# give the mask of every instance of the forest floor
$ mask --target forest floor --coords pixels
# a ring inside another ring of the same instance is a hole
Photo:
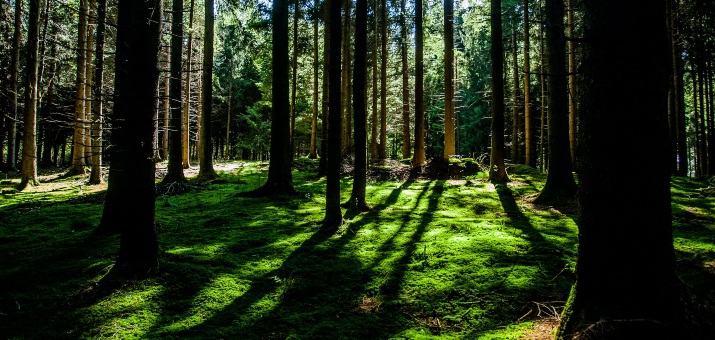
[[[18,194],[9,189],[20,180],[11,178],[1,182],[0,220],[0,339],[144,339],[148,338],[181,339],[550,339],[574,279],[577,242],[577,209],[575,203],[564,208],[537,206],[529,203],[544,184],[545,175],[524,166],[511,169],[512,183],[495,186],[486,181],[484,173],[467,174],[460,180],[417,179],[367,183],[369,212],[346,211],[344,226],[331,236],[320,232],[324,209],[325,180],[303,170],[292,173],[299,197],[246,198],[236,195],[265,183],[267,163],[231,162],[215,166],[224,181],[195,186],[191,192],[170,196],[156,195],[156,220],[162,254],[158,274],[111,290],[94,289],[116,262],[120,237],[97,237],[91,233],[100,220],[106,185],[86,186],[86,176],[63,178],[59,169],[42,171],[42,185]],[[696,292],[699,303],[713,307],[715,298],[715,207],[709,182],[675,177],[672,183],[675,246],[679,278]],[[348,200],[352,181],[346,176],[342,181],[342,198]],[[193,168],[186,171],[187,176],[197,175]]]

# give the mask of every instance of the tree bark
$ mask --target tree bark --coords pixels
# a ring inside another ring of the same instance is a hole
[[[577,135],[577,121],[578,117],[577,106],[577,90],[576,77],[575,42],[573,41],[574,37],[574,27],[573,12],[574,10],[572,0],[568,0],[568,14],[567,12],[569,39],[568,43],[569,53],[569,106],[569,136],[570,154],[572,169],[576,169],[577,159],[576,151]]]
[[[353,185],[351,196],[347,204],[349,208],[364,211],[368,209],[365,199],[366,193],[366,156],[367,152],[366,145],[366,139],[367,135],[366,126],[366,105],[365,90],[366,80],[367,28],[367,0],[357,0],[356,7],[355,60],[354,85],[359,90],[355,92],[354,99],[354,117],[355,121],[354,125],[355,147],[355,164]]]
[[[445,62],[444,78],[445,84],[445,105],[444,124],[445,134],[444,157],[448,158],[455,153],[454,118],[453,84],[452,79],[454,74],[453,67],[454,54],[453,29],[453,0],[445,0],[444,4],[445,12],[444,20],[445,50],[444,54]],[[498,49],[501,51],[501,25],[499,27]],[[499,25],[501,24],[501,18],[499,18]],[[501,69],[499,73],[501,77]]]
[[[501,0],[492,0],[491,5],[491,51],[492,63],[491,67],[492,73],[492,94],[491,107],[492,115],[491,138],[491,148],[489,180],[493,182],[504,182],[509,180],[505,170],[504,161],[505,150],[504,149],[504,99],[503,68],[504,60],[502,42]]]
[[[194,0],[191,0],[189,13],[190,17],[189,24],[189,33],[187,47],[187,52],[185,90],[184,110],[182,136],[183,142],[182,146],[183,148],[182,165],[184,169],[190,168],[190,122],[191,90],[192,57],[193,47],[193,34]]]
[[[411,157],[410,125],[410,107],[409,103],[410,99],[409,94],[409,79],[407,55],[407,30],[405,20],[406,11],[405,8],[405,4],[406,0],[401,0],[401,14],[400,18],[401,28],[401,43],[402,65],[402,108],[403,130],[402,158],[406,159]]]
[[[169,84],[170,53],[170,44],[166,44],[164,55],[166,56],[164,78],[164,107],[162,121],[163,122],[162,127],[163,125],[161,136],[160,158],[161,156],[162,160],[168,160],[169,128],[170,106]],[[167,13],[166,21],[170,21],[171,13]]]
[[[172,0],[171,25],[171,43],[169,59],[170,59],[169,90],[170,116],[168,130],[168,158],[167,171],[166,175],[162,181],[163,185],[173,182],[185,182],[186,180],[183,171],[183,144],[184,142],[182,130],[183,125],[182,118],[182,68],[183,30],[183,0]]]
[[[22,190],[29,186],[38,185],[37,170],[36,120],[37,114],[38,65],[39,23],[41,0],[30,0],[28,22],[27,67],[27,83],[25,93],[25,106],[22,156],[21,177],[21,181],[18,189]]]
[[[85,98],[84,99],[85,92],[84,88],[86,80],[86,64],[85,59],[87,48],[86,44],[87,28],[87,0],[80,0],[78,31],[77,56],[77,69],[74,126],[73,155],[72,164],[67,175],[80,175],[85,173],[85,157],[84,153],[85,149],[85,116],[84,112]]]
[[[516,25],[514,25],[514,31],[512,36],[513,48],[512,58],[513,60],[513,69],[512,67],[513,75],[513,111],[512,134],[512,163],[521,163],[520,142],[519,136],[521,132],[520,112],[519,111],[518,98],[520,94],[520,90],[518,70],[519,70],[517,57],[518,49],[516,35]]]
[[[416,40],[415,63],[415,149],[414,153],[413,166],[421,166],[425,161],[425,154],[424,101],[424,86],[423,43],[424,39],[423,30],[423,0],[415,0],[415,36]]]
[[[92,156],[92,133],[91,129],[92,121],[92,110],[93,102],[92,97],[93,75],[94,73],[92,63],[94,55],[93,51],[94,37],[95,14],[92,13],[93,9],[96,8],[96,0],[89,0],[87,21],[88,19],[87,31],[85,67],[85,76],[86,82],[84,85],[84,115],[85,119],[84,140],[84,145],[85,163],[91,168],[93,159]]]
[[[678,154],[678,175],[683,176],[687,176],[689,172],[687,140],[686,127],[684,89],[683,75],[682,48],[679,43],[680,39],[679,22],[678,17],[679,11],[678,2],[674,0],[668,0],[671,4],[671,25],[673,29],[671,36],[674,91],[676,116],[676,134]]]
[[[387,139],[387,116],[386,101],[387,53],[387,19],[386,0],[382,0],[381,9],[381,36],[382,40],[381,57],[381,82],[380,95],[381,99],[380,132],[379,159],[387,159],[386,149]]]
[[[549,167],[546,184],[534,202],[535,204],[559,205],[574,197],[578,189],[573,178],[569,148],[568,108],[567,85],[566,78],[562,75],[567,71],[564,58],[566,43],[563,31],[564,27],[563,18],[564,8],[562,0],[546,0],[547,31],[546,36],[546,69],[549,87],[548,98],[549,107],[548,112],[548,124],[549,150],[548,155]]]
[[[295,153],[294,142],[294,138],[296,114],[295,109],[296,103],[297,81],[297,70],[298,48],[298,21],[300,14],[300,5],[299,0],[294,0],[294,9],[293,32],[293,47],[292,70],[291,98],[290,115],[290,141],[291,159],[293,159]]]
[[[55,94],[55,78],[58,71],[58,64],[57,60],[58,48],[58,44],[54,43],[52,46],[50,54],[51,58],[49,70],[48,85],[45,102],[43,105],[46,112],[46,119],[44,123],[44,128],[45,140],[43,146],[44,150],[42,154],[41,163],[44,166],[56,166],[56,162],[53,162],[53,158],[52,153],[58,132],[53,130],[53,117]],[[56,41],[57,35],[57,28],[53,24],[52,31],[53,41]]]
[[[372,68],[372,109],[371,132],[370,154],[372,159],[377,159],[378,157],[377,137],[378,133],[378,111],[377,106],[378,100],[377,69],[378,47],[378,11],[377,0],[373,0],[373,17],[374,21],[373,32]]]
[[[121,231],[119,257],[113,271],[120,270],[127,266],[154,269],[157,265],[158,245],[155,224],[154,174],[155,170],[153,159],[153,120],[157,105],[156,94],[159,78],[158,62],[162,8],[162,1],[125,0],[118,3],[118,10],[115,89],[114,96],[114,129],[111,136],[113,145],[107,195],[102,218],[102,224],[110,224]],[[180,11],[175,13],[176,17],[181,22]],[[180,5],[182,1],[175,1]]]
[[[556,339],[588,338],[593,339],[666,339],[689,338],[673,325],[679,311],[671,221],[670,184],[667,151],[667,110],[666,105],[668,62],[664,3],[645,0],[614,1],[585,0],[584,5],[584,38],[592,43],[583,45],[582,80],[590,85],[581,87],[581,113],[579,125],[579,148],[584,151],[579,155],[580,203],[578,258],[575,271],[576,281],[562,316]],[[624,175],[623,165],[613,159],[625,159],[648,170],[637,177]]]
[[[341,151],[339,147],[341,138],[340,134],[342,129],[341,102],[341,54],[340,45],[342,47],[341,0],[331,1],[329,9],[331,25],[330,30],[330,45],[337,48],[330,49],[329,112],[329,143],[331,147],[329,148],[326,190],[326,202],[325,217],[323,221],[323,227],[331,231],[335,228],[343,224],[342,213],[340,206],[340,155]]]
[[[309,158],[313,159],[317,158],[317,131],[318,109],[318,96],[319,92],[318,81],[319,66],[318,51],[318,23],[319,17],[316,12],[313,21],[313,89],[313,114],[311,122],[311,134]]]
[[[321,140],[321,148],[319,166],[318,177],[322,177],[327,174],[328,146],[329,93],[329,84],[330,58],[330,38],[331,34],[330,9],[331,0],[325,0],[323,6],[324,33],[323,38],[324,43],[323,56],[323,80],[322,85],[323,89],[322,98],[323,102],[322,109]]]
[[[208,181],[219,177],[213,168],[211,143],[212,139],[211,122],[211,117],[213,85],[212,78],[214,51],[214,0],[205,0],[204,27],[204,48],[202,78],[202,111],[200,119],[200,144],[196,151],[199,155],[199,173],[197,177],[197,181]]]
[[[524,0],[524,73],[524,129],[525,151],[525,158],[524,163],[532,167],[536,165],[535,145],[534,140],[534,134],[532,129],[533,119],[531,115],[531,104],[530,93],[531,89],[530,78],[531,67],[530,62],[530,31],[529,8],[529,0]]]
[[[547,141],[545,137],[545,131],[547,117],[546,86],[544,67],[545,54],[544,51],[544,25],[540,24],[540,66],[541,74],[540,78],[541,86],[541,117],[540,124],[541,122],[540,135],[540,163],[542,171],[546,171],[547,167]],[[541,16],[541,21],[545,23],[545,17],[543,11],[543,7],[540,0],[539,4]]]
[[[17,147],[16,143],[18,111],[18,90],[19,68],[19,58],[21,34],[22,14],[22,0],[16,0],[15,4],[13,41],[11,67],[11,90],[13,95],[12,110],[12,116],[9,121],[8,138],[7,167],[8,172],[16,170],[17,156],[16,151]]]
[[[98,184],[102,183],[101,166],[102,137],[103,119],[103,95],[102,93],[103,85],[105,30],[105,26],[107,6],[107,0],[97,0],[97,20],[96,63],[93,86],[93,95],[94,105],[92,105],[91,131],[92,135],[91,150],[92,164],[89,182],[91,184]]]

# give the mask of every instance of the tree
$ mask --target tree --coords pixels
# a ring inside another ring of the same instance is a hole
[[[454,53],[453,30],[454,32],[453,21],[453,0],[445,0],[444,5],[445,9],[444,22],[445,45],[444,56],[444,79],[445,89],[444,102],[444,127],[445,131],[444,138],[444,157],[447,158],[455,153],[454,115],[453,86],[452,80],[454,73],[453,67]],[[499,40],[499,47],[501,50],[501,37]]]
[[[566,69],[564,54],[566,45],[563,20],[564,8],[562,0],[545,0],[547,22],[546,43],[546,68],[549,87],[548,98],[548,142],[549,146],[548,157],[549,166],[546,184],[533,203],[540,204],[553,205],[562,204],[567,200],[573,198],[578,189],[572,175],[569,141],[568,117],[569,117],[567,93],[568,89],[565,75]]]
[[[536,163],[534,136],[532,128],[531,103],[530,94],[530,74],[531,70],[530,61],[530,39],[529,0],[524,0],[523,11],[524,9],[524,93],[524,123],[525,155],[524,164],[534,167]]]
[[[288,38],[288,7],[287,0],[275,0],[273,4],[272,14],[273,26],[272,34],[273,38],[272,50],[273,54],[272,65],[273,69],[272,82],[272,100],[273,98],[271,128],[270,161],[267,181],[263,186],[250,192],[245,193],[244,196],[255,197],[276,194],[296,194],[292,181],[292,153],[290,147],[290,132],[289,75]]]
[[[168,130],[168,157],[167,172],[162,182],[165,184],[173,182],[182,182],[186,181],[183,171],[182,157],[183,153],[182,114],[182,95],[181,90],[182,68],[181,64],[183,43],[183,0],[172,0],[172,9],[171,16],[172,20],[171,33],[171,47],[169,59],[170,66],[169,83],[169,92],[170,114]]]
[[[96,64],[93,85],[93,98],[94,102],[91,123],[92,143],[91,141],[92,150],[91,154],[92,160],[92,164],[89,182],[91,184],[98,184],[102,183],[101,168],[102,133],[103,121],[102,113],[103,105],[103,96],[102,92],[104,73],[104,55],[105,33],[105,26],[107,6],[107,0],[98,0],[97,3],[97,19]]]
[[[518,98],[520,94],[520,90],[518,70],[519,70],[517,57],[518,53],[518,49],[516,35],[516,25],[514,25],[512,40],[512,44],[513,54],[512,52],[513,65],[512,69],[513,73],[513,113],[512,136],[512,163],[521,163],[520,143],[519,136],[521,132],[520,112],[519,111]]]
[[[366,101],[364,88],[366,84],[367,25],[367,0],[358,0],[356,6],[355,62],[354,83],[357,90],[354,95],[354,117],[355,121],[354,125],[355,147],[355,164],[353,185],[350,199],[346,203],[349,208],[353,208],[359,211],[364,211],[368,209],[365,201],[366,189],[366,156],[367,152],[366,145],[367,140],[366,119]]]
[[[103,223],[110,223],[118,227],[121,233],[119,256],[114,269],[125,267],[155,268],[157,264],[158,246],[155,219],[153,142],[154,116],[158,103],[156,92],[159,80],[158,62],[161,20],[163,10],[162,1],[124,0],[118,3],[118,10],[115,89],[114,96],[114,125],[111,137],[113,146],[106,201],[102,217]],[[174,11],[175,19],[181,19],[180,11]],[[176,1],[180,7],[181,1]]]
[[[491,181],[503,182],[509,180],[504,165],[504,99],[503,68],[504,60],[502,44],[501,0],[492,0],[491,5],[491,31],[492,87],[491,110],[492,115],[490,168],[489,179]]]
[[[317,131],[318,109],[318,95],[319,91],[318,84],[319,63],[318,52],[318,25],[319,17],[316,3],[313,10],[313,113],[311,123],[311,128],[310,151],[309,158],[313,159],[317,158]]]
[[[217,178],[218,176],[213,168],[212,154],[211,112],[213,96],[213,70],[214,48],[214,0],[205,0],[204,47],[202,78],[202,92],[201,97],[203,101],[202,105],[203,111],[201,115],[200,138],[200,144],[197,150],[199,154],[199,163],[200,169],[196,180],[203,181],[208,181]],[[233,79],[229,79],[230,83]],[[229,85],[229,92],[231,87]]]
[[[564,311],[557,335],[557,339],[574,339],[580,336],[595,339],[672,339],[684,337],[672,327],[679,309],[675,275],[670,200],[670,181],[667,153],[667,109],[666,105],[668,64],[665,23],[665,3],[644,0],[612,1],[586,0],[584,4],[584,39],[581,82],[590,84],[581,88],[581,112],[579,126],[579,149],[585,151],[579,155],[580,185],[579,200],[581,205],[578,258],[576,268],[576,281]],[[614,159],[624,159],[648,170],[636,177],[623,175],[623,165]],[[633,246],[633,240],[638,240],[638,246]]]
[[[401,13],[400,17],[401,33],[401,45],[402,67],[402,109],[403,131],[402,156],[403,159],[407,159],[411,156],[410,135],[410,123],[409,116],[410,112],[409,103],[409,77],[407,61],[407,29],[405,21],[405,4],[406,0],[401,0]]]
[[[8,133],[7,171],[14,171],[16,167],[16,134],[18,114],[18,104],[17,100],[18,94],[19,62],[20,42],[21,38],[22,8],[22,0],[15,0],[14,27],[14,31],[12,40],[13,44],[11,67],[11,90],[13,94],[12,111],[13,116],[10,121]]]
[[[291,158],[294,158],[294,139],[296,114],[295,109],[296,101],[298,61],[298,22],[300,14],[300,0],[294,0],[293,37],[293,47],[292,70],[291,96],[290,117],[290,140]]]
[[[415,0],[415,35],[416,41],[415,64],[415,148],[413,162],[413,166],[421,166],[425,161],[425,136],[424,129],[424,76],[423,53],[424,36],[423,33],[423,8],[422,0]]]
[[[80,0],[78,31],[77,52],[76,98],[75,99],[73,151],[73,155],[72,164],[67,175],[79,175],[85,173],[85,127],[85,113],[84,109],[85,101],[86,65],[85,59],[87,48],[86,44],[87,30],[87,0]]]
[[[377,137],[378,133],[378,113],[377,104],[378,100],[377,69],[378,47],[378,11],[377,0],[373,0],[373,20],[374,24],[373,29],[373,47],[371,57],[372,55],[372,108],[371,131],[371,135],[370,152],[372,159],[377,159],[378,157]]]
[[[672,29],[671,36],[673,78],[674,86],[674,100],[676,115],[676,132],[678,160],[678,175],[685,176],[688,174],[688,153],[686,127],[684,91],[682,54],[683,50],[680,44],[682,40],[681,35],[680,21],[678,20],[679,6],[679,1],[673,0],[668,0],[671,5],[671,25]]]
[[[323,65],[323,81],[322,85],[323,89],[322,97],[323,101],[322,112],[321,141],[321,151],[319,165],[318,177],[324,177],[327,173],[327,167],[328,151],[329,147],[328,142],[329,96],[329,92],[330,86],[328,81],[330,69],[330,55],[331,51],[330,46],[331,27],[330,18],[331,14],[330,9],[330,0],[324,0],[323,5],[324,34]]]
[[[576,69],[576,55],[574,37],[574,18],[573,20],[574,9],[572,0],[568,0],[568,11],[567,15],[568,21],[568,29],[569,37],[568,44],[569,66],[569,83],[568,87],[569,91],[569,135],[570,155],[572,167],[575,170],[577,161],[576,157],[577,131],[577,121],[578,117],[577,104],[577,98]]]
[[[340,133],[342,128],[341,105],[341,50],[337,48],[330,49],[329,96],[329,130],[328,134],[329,142],[327,172],[325,217],[323,221],[323,227],[331,229],[343,224],[342,213],[340,206],[340,155],[341,151],[339,147],[341,139]],[[340,47],[342,42],[341,5],[341,1],[326,0],[328,3],[331,23],[330,32],[330,45],[334,47]]]
[[[381,7],[381,39],[382,44],[381,53],[381,85],[380,92],[381,104],[380,113],[381,111],[380,120],[380,133],[379,156],[380,159],[386,159],[387,157],[386,151],[387,137],[386,86],[387,70],[387,21],[386,0],[382,0]]]
[[[23,144],[21,174],[21,182],[19,186],[21,190],[29,186],[40,184],[37,178],[37,161],[36,128],[38,89],[38,54],[39,34],[40,0],[30,0],[30,4],[28,20],[28,36],[27,59],[27,82],[25,94],[25,101],[26,111],[24,115],[24,123]]]

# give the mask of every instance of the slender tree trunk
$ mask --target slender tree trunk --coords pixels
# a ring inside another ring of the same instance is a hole
[[[402,65],[402,108],[403,130],[402,156],[403,160],[411,157],[410,125],[409,84],[408,82],[409,78],[407,58],[407,30],[405,20],[406,11],[405,8],[405,4],[406,0],[401,0],[401,13],[400,17],[401,29],[401,43]]]
[[[679,10],[678,3],[674,0],[668,0],[671,4],[671,20],[673,29],[671,42],[672,44],[672,54],[674,91],[676,116],[676,134],[678,153],[678,174],[681,176],[687,176],[689,172],[688,169],[688,155],[685,112],[684,85],[683,78],[682,48],[678,42],[680,39],[680,34],[678,16]]]
[[[351,141],[352,119],[351,115],[352,111],[352,84],[351,59],[350,36],[351,36],[352,0],[346,0],[345,14],[343,30],[344,35],[342,43],[343,44],[342,89],[343,93],[342,116],[343,127],[342,132],[342,149],[341,156],[345,157],[349,155],[351,151]]]
[[[371,133],[370,153],[372,159],[377,159],[378,157],[377,139],[378,131],[377,127],[378,125],[378,112],[377,105],[378,101],[377,70],[378,46],[378,9],[377,0],[373,0],[373,16],[374,20],[373,33],[372,69],[372,110]]]
[[[697,87],[700,115],[700,153],[701,175],[709,175],[710,173],[708,158],[707,130],[706,123],[706,110],[704,98],[704,79],[705,73],[704,69],[706,56],[703,42],[702,25],[702,12],[700,12],[696,30],[697,34],[696,40],[697,42],[695,61],[697,65],[695,72],[697,72]]]
[[[566,67],[564,58],[566,43],[563,31],[564,27],[563,18],[564,11],[563,0],[546,0],[547,31],[546,36],[546,68],[549,87],[548,98],[548,124],[549,148],[548,157],[549,167],[547,181],[539,196],[533,202],[537,204],[559,205],[574,197],[578,189],[573,178],[568,142],[569,135],[568,122],[569,113],[568,108],[567,85],[565,77],[560,76],[566,72]]]
[[[386,101],[387,53],[387,19],[386,0],[382,0],[381,9],[381,36],[382,40],[381,57],[381,82],[380,95],[381,99],[380,132],[379,159],[387,159],[386,149],[387,139],[387,116]]]
[[[288,7],[287,0],[274,0],[272,14],[273,20],[272,43],[273,65],[272,93],[273,103],[272,107],[273,115],[271,126],[270,161],[267,181],[262,187],[242,195],[251,197],[278,194],[296,194],[292,182],[292,161],[289,136],[290,130],[289,73]],[[210,104],[204,98],[205,105]],[[203,96],[210,97],[208,92]],[[338,47],[340,39],[338,34]],[[334,92],[339,95],[339,90]],[[339,56],[334,59],[339,60]],[[337,84],[341,84],[338,79]],[[338,99],[336,103],[341,103]]]
[[[186,181],[183,170],[183,142],[184,144],[182,129],[183,125],[182,118],[182,68],[183,30],[183,0],[172,0],[171,27],[170,65],[169,84],[169,92],[170,114],[168,129],[168,156],[167,173],[161,183],[166,184],[173,182],[182,182]]]
[[[453,83],[452,79],[454,74],[453,69],[454,52],[453,31],[453,0],[445,0],[444,4],[445,12],[444,22],[445,46],[445,68],[444,72],[445,84],[445,109],[444,120],[445,134],[444,157],[448,158],[455,153],[454,118]],[[499,33],[498,48],[501,51],[501,33]],[[499,19],[499,25],[501,25],[501,19]],[[499,26],[499,32],[501,32],[501,26]],[[500,5],[500,1],[496,1]],[[501,69],[499,73],[501,77]],[[501,52],[499,58],[501,58]]]
[[[229,83],[230,81],[229,90],[228,100],[227,113],[226,138],[225,147],[225,157],[228,158],[230,150],[229,149],[230,131],[231,117],[232,95],[232,71],[230,71],[229,74]]]
[[[415,61],[415,149],[414,153],[413,166],[421,166],[425,161],[425,133],[424,122],[425,118],[424,113],[424,86],[423,43],[424,39],[423,30],[423,0],[415,0],[415,36],[416,40]]]
[[[77,71],[74,126],[73,153],[72,165],[69,170],[68,175],[79,175],[85,173],[85,157],[84,153],[85,149],[85,113],[84,109],[85,101],[85,92],[84,88],[86,80],[86,64],[85,59],[87,48],[86,44],[87,28],[87,0],[80,0],[77,51]]]
[[[692,84],[692,97],[693,103],[692,103],[694,114],[695,140],[694,151],[695,177],[700,177],[704,175],[703,171],[702,152],[702,147],[701,142],[702,140],[700,124],[700,114],[698,108],[697,74],[696,69],[691,70]],[[697,68],[694,64],[693,67]]]
[[[208,181],[219,177],[213,169],[211,139],[212,141],[211,122],[211,117],[213,84],[212,79],[214,52],[214,0],[205,0],[205,6],[204,43],[204,49],[202,79],[202,108],[200,130],[200,146],[196,150],[199,155],[200,165],[199,174],[197,178],[200,181]]]
[[[323,88],[322,98],[323,102],[322,109],[321,140],[321,146],[319,166],[318,177],[324,177],[327,173],[328,147],[328,132],[329,100],[329,84],[330,58],[330,33],[331,35],[330,8],[331,0],[325,0],[323,6],[324,33],[323,36],[324,40],[323,59],[323,80],[322,84]]]
[[[107,0],[97,0],[97,22],[96,61],[96,69],[94,73],[93,92],[93,98],[94,102],[91,123],[92,142],[91,143],[92,149],[91,154],[92,160],[92,164],[89,182],[91,184],[98,184],[102,183],[101,166],[102,137],[103,119],[103,95],[102,93],[103,85],[105,30],[105,26],[107,6]]]
[[[671,175],[678,175],[677,169],[678,165],[677,138],[677,118],[675,100],[674,78],[675,76],[671,67],[669,79],[668,98],[668,119],[669,131],[668,129],[669,152],[671,171]],[[674,32],[673,22],[672,5],[670,0],[666,0],[666,23],[668,31],[669,53],[672,59],[673,47],[670,42],[672,41]]]
[[[330,49],[330,78],[329,82],[330,86],[329,95],[329,143],[331,146],[328,151],[328,167],[326,189],[326,202],[325,217],[323,221],[323,227],[327,229],[331,230],[343,224],[342,213],[340,207],[340,148],[335,146],[340,146],[342,124],[341,107],[341,50],[338,48],[342,45],[341,24],[341,0],[331,2],[329,10],[331,24],[330,41],[330,45],[337,48]]]
[[[193,34],[194,0],[191,0],[189,14],[190,17],[189,22],[189,33],[187,47],[186,75],[185,86],[185,94],[183,123],[182,136],[183,141],[182,145],[183,149],[182,164],[183,168],[186,169],[190,168],[190,154],[189,150],[190,146],[190,122],[191,90],[192,57],[193,47]]]
[[[53,161],[52,151],[56,142],[56,137],[57,133],[53,128],[53,117],[55,94],[55,77],[58,72],[58,64],[57,60],[58,50],[58,43],[53,43],[50,54],[50,65],[46,97],[44,104],[46,111],[46,119],[44,123],[44,127],[45,141],[43,146],[44,150],[42,154],[41,163],[45,166],[56,166],[56,162]],[[56,41],[57,35],[57,29],[54,24],[52,30],[53,41]]]
[[[294,158],[295,151],[294,144],[294,138],[296,114],[295,110],[296,106],[297,78],[298,44],[298,22],[300,14],[300,5],[299,0],[294,0],[294,9],[293,32],[293,47],[292,70],[291,98],[290,117],[290,142],[291,158]]]
[[[163,161],[168,159],[169,122],[170,112],[169,78],[170,78],[169,74],[170,64],[169,60],[170,52],[170,44],[166,44],[164,55],[166,56],[165,69],[167,70],[164,74],[164,102],[163,119],[161,139],[161,146],[160,155]],[[170,21],[170,13],[167,13],[167,21]]]
[[[513,62],[513,69],[512,67],[513,75],[513,112],[512,135],[512,162],[517,163],[521,163],[520,144],[519,136],[521,132],[520,125],[521,127],[518,99],[520,94],[520,90],[518,70],[519,70],[518,63],[518,49],[516,35],[516,25],[514,25],[514,31],[512,36],[513,50],[512,56]]]
[[[366,191],[366,139],[367,135],[366,126],[366,102],[365,98],[366,78],[367,30],[367,0],[358,0],[356,6],[355,67],[354,80],[355,88],[360,89],[355,94],[355,100],[354,104],[355,110],[355,153],[355,164],[353,185],[351,196],[347,204],[349,208],[363,211],[368,209],[365,201]]]
[[[547,166],[547,145],[546,147],[547,140],[545,137],[545,131],[547,116],[546,87],[544,65],[545,61],[544,44],[544,25],[540,24],[540,66],[541,74],[540,78],[541,84],[541,113],[540,146],[540,150],[541,170],[546,172]],[[541,14],[541,21],[545,23],[545,18],[541,1],[539,1],[539,6]]]
[[[92,105],[93,107],[92,97],[93,67],[92,63],[94,55],[93,51],[94,37],[95,14],[93,13],[93,9],[96,8],[96,0],[89,0],[88,11],[87,39],[86,41],[85,76],[86,82],[84,85],[84,106],[85,128],[83,133],[84,135],[84,145],[85,163],[91,167],[93,159],[91,155],[92,150],[91,146],[92,142],[91,122],[92,118]]]
[[[595,339],[670,339],[691,338],[673,326],[677,315],[679,294],[676,286],[675,263],[671,222],[670,181],[667,153],[667,122],[665,97],[667,93],[667,55],[664,2],[637,0],[618,2],[586,0],[584,4],[584,39],[599,42],[583,45],[583,79],[590,85],[582,87],[579,149],[586,151],[579,155],[580,185],[579,247],[576,268],[576,281],[562,316],[556,339],[590,338]],[[648,170],[637,178],[623,174],[623,166],[613,159],[625,159]],[[639,246],[632,246],[635,239]]]
[[[708,160],[709,176],[715,174],[715,120],[713,116],[713,92],[712,83],[713,79],[712,68],[712,59],[707,59],[705,83],[706,87],[705,93],[707,101],[706,110],[707,108],[708,144]]]
[[[492,85],[492,97],[491,108],[492,114],[490,167],[489,180],[493,182],[503,182],[509,180],[505,170],[504,161],[505,150],[504,149],[504,99],[503,68],[504,60],[502,42],[501,0],[492,0],[491,5],[491,27]]]
[[[161,18],[163,10],[162,1],[127,0],[119,2],[118,9],[115,92],[114,93],[114,130],[112,134],[112,143],[115,147],[112,156],[106,202],[102,218],[104,222],[116,225],[121,232],[119,257],[113,270],[122,273],[125,266],[136,267],[142,271],[129,271],[146,275],[146,268],[157,268],[158,245],[155,224],[154,174],[155,170],[153,159],[153,121],[157,106],[156,91],[159,80],[158,58],[159,52]],[[175,13],[180,20],[182,15]]]
[[[38,185],[37,172],[36,124],[37,112],[38,67],[39,23],[41,0],[30,0],[28,20],[28,34],[27,57],[27,83],[25,93],[25,105],[21,176],[20,190],[24,189],[28,186]]]
[[[18,99],[19,58],[21,34],[22,14],[22,0],[15,0],[14,26],[12,54],[11,69],[11,90],[13,95],[12,112],[12,116],[9,122],[8,137],[7,167],[8,171],[13,171],[16,169],[17,157],[16,148],[17,150],[17,139]]]
[[[577,88],[576,77],[575,44],[573,40],[574,36],[574,25],[573,14],[574,10],[572,0],[568,0],[568,11],[567,15],[568,21],[568,32],[570,40],[568,42],[569,54],[569,127],[569,142],[570,148],[571,168],[576,170],[577,158],[576,160],[577,126],[578,113],[577,110]]]
[[[319,19],[317,13],[313,19],[313,99],[313,114],[311,124],[311,137],[309,158],[313,159],[317,158],[317,131],[318,109],[318,96],[319,92],[318,81],[319,66],[318,51],[318,21]]]
[[[533,130],[532,129],[533,119],[531,115],[531,104],[530,93],[531,89],[530,78],[531,67],[530,62],[530,31],[529,8],[529,0],[524,0],[524,73],[524,122],[525,156],[524,164],[534,167],[536,163],[535,147]]]
[[[38,91],[37,96],[37,110],[41,117],[35,121],[37,125],[48,120],[48,111],[43,102],[45,95],[51,84],[49,82],[45,85],[43,91],[43,80],[45,64],[45,55],[48,30],[50,8],[51,2],[49,1],[45,1],[43,11],[40,18],[43,27],[39,39],[39,57],[37,76]],[[39,164],[41,164],[43,147],[43,141],[47,140],[44,134],[45,130],[41,125],[36,128],[38,135],[36,139],[36,158]],[[0,123],[0,131],[2,128],[2,123]],[[0,162],[2,162],[2,158],[0,156]],[[2,9],[0,5],[0,13]]]

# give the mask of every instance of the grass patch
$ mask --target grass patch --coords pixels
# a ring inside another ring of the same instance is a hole
[[[5,197],[0,204],[0,253],[6,264],[0,271],[3,290],[0,299],[0,334],[11,339],[94,339],[109,338],[210,339],[214,338],[269,339],[453,339],[519,339],[531,329],[540,306],[562,307],[574,278],[571,272],[576,260],[577,233],[575,212],[533,206],[526,200],[544,186],[545,175],[527,169],[510,174],[513,183],[496,187],[484,181],[484,174],[475,174],[465,180],[428,180],[370,183],[366,190],[370,212],[346,212],[346,224],[331,236],[320,232],[323,215],[325,182],[313,173],[294,171],[294,183],[301,196],[277,198],[243,198],[236,193],[255,189],[266,180],[265,163],[242,163],[219,173],[223,181],[200,190],[156,200],[156,221],[162,255],[159,275],[101,294],[86,294],[111,269],[118,251],[118,237],[98,238],[91,235],[101,216],[102,200],[77,200],[84,195],[102,195],[102,187],[77,190],[79,179],[67,180],[54,189],[65,194],[51,196],[42,185],[31,192]],[[713,260],[713,200],[696,195],[705,183],[686,179],[673,179],[674,236],[681,278],[704,291],[713,286],[705,265]],[[351,178],[342,179],[342,201],[349,199]]]

